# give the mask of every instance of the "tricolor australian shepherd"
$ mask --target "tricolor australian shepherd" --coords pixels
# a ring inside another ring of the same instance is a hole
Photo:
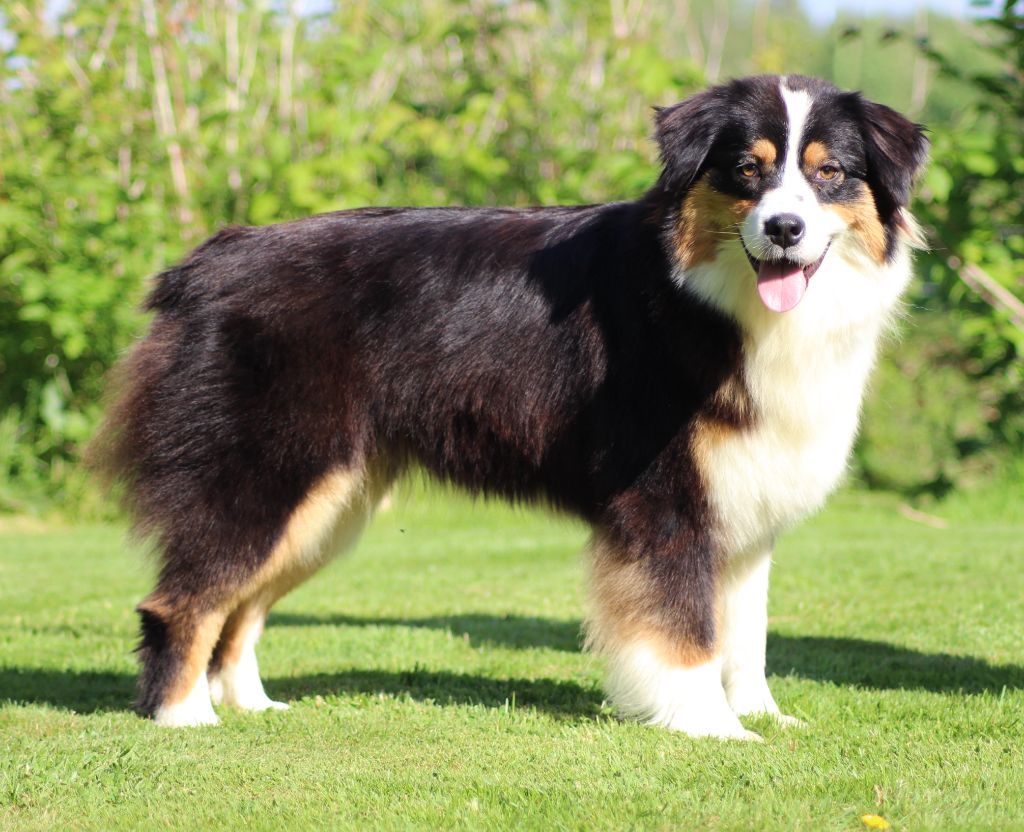
[[[214,703],[252,710],[287,707],[268,698],[260,681],[254,649],[271,606],[357,538],[396,478],[412,466],[475,493],[545,503],[584,519],[593,528],[589,644],[607,663],[607,693],[624,714],[696,736],[752,738],[738,717],[766,712],[784,721],[765,680],[766,600],[772,544],[779,533],[820,506],[843,473],[876,347],[908,281],[914,226],[905,206],[928,149],[921,128],[890,109],[817,80],[792,76],[747,78],[710,89],[655,114],[662,169],[654,188],[634,202],[547,208],[377,208],[337,212],[265,227],[224,229],[158,278],[147,305],[156,314],[150,330],[124,364],[123,386],[105,435],[109,467],[123,482],[138,527],[157,541],[161,567],[157,587],[141,604],[141,709],[164,726],[215,724]]]

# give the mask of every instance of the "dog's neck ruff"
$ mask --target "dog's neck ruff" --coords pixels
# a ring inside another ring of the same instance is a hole
[[[910,278],[910,260],[907,250],[898,251],[890,265],[867,264],[841,243],[826,257],[799,306],[780,315],[767,308],[758,295],[755,278],[743,253],[722,254],[714,261],[676,275],[684,291],[731,317],[741,330],[743,348],[742,373],[754,411],[753,427],[727,435],[705,454],[702,471],[717,518],[721,545],[727,556],[736,557],[765,548],[782,531],[820,508],[842,477],[856,432],[866,380],[874,364],[879,339],[898,311],[898,297]]]

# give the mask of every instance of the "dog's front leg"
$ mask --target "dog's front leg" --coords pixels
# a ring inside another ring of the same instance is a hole
[[[759,739],[758,735],[745,729],[729,704],[722,682],[723,663],[717,633],[717,579],[713,558],[708,552],[654,551],[650,556],[631,557],[626,548],[603,537],[594,544],[593,606],[588,624],[588,642],[607,662],[606,692],[622,714],[698,737]]]
[[[771,562],[771,548],[767,548],[750,557],[734,559],[723,572],[721,583],[721,630],[722,680],[729,704],[735,713],[740,716],[764,714],[770,715],[784,725],[801,726],[801,720],[782,714],[769,689],[765,674],[766,654],[768,581]]]

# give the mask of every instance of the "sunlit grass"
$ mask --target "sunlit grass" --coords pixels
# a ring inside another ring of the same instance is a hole
[[[1024,644],[1024,522],[1004,512],[986,512],[984,501],[948,509],[948,529],[906,519],[891,499],[846,494],[825,513],[780,542],[773,581],[769,659],[773,688],[784,709],[809,721],[806,731],[786,732],[756,720],[764,745],[704,742],[616,720],[602,700],[599,663],[579,650],[585,530],[544,515],[439,496],[399,496],[354,552],[278,605],[260,651],[269,694],[292,701],[290,712],[249,715],[225,712],[219,729],[164,731],[133,715],[135,603],[149,588],[150,567],[140,551],[125,546],[119,527],[50,528],[7,520],[0,529],[0,828],[175,828],[806,829],[863,829],[862,815],[879,815],[897,829],[1019,829],[1024,823]]]

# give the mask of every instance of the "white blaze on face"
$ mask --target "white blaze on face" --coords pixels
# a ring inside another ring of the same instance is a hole
[[[749,213],[741,228],[746,249],[761,262],[757,288],[765,305],[777,312],[789,311],[799,303],[808,284],[808,278],[801,267],[812,266],[824,255],[832,238],[844,228],[836,213],[825,210],[819,203],[815,193],[802,168],[801,159],[806,125],[813,101],[806,90],[788,90],[783,79],[780,89],[787,115],[786,155],[783,159],[779,186],[762,196],[754,210]],[[784,249],[772,241],[765,231],[766,222],[782,215],[793,215],[801,220],[804,228],[803,235],[796,244]]]

